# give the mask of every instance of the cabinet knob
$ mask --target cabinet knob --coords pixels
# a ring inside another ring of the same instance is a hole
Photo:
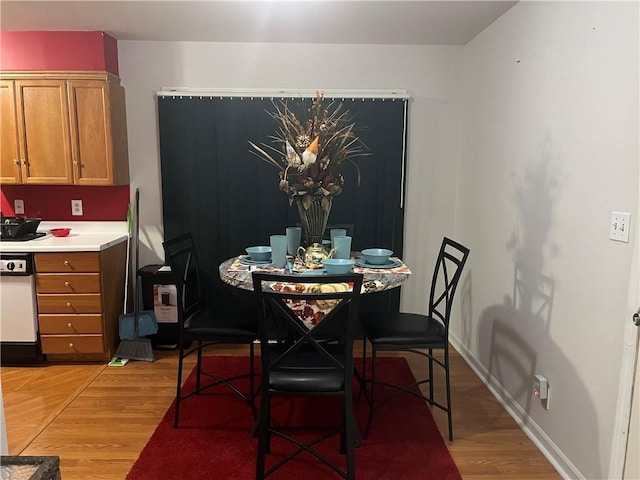
[[[69,344],[69,348],[73,348],[74,346],[74,345],[71,341]]]
[[[65,281],[64,284],[67,288],[68,287],[70,286],[70,283],[67,281]]]
[[[28,163],[23,159],[25,158],[21,158],[20,161],[20,163],[24,164],[23,165]]]
[[[64,260],[64,262],[63,262],[65,266],[68,266],[69,265],[69,261],[68,260]]]
[[[71,307],[71,303],[69,302],[67,302],[66,305],[67,307]]]
[[[69,321],[69,323],[67,323],[67,327],[70,328],[72,327],[72,325]]]
[[[18,159],[13,159],[14,164],[18,165],[20,162],[20,160]]]
[[[76,160],[74,160],[73,163],[74,165],[78,165],[80,163]]]

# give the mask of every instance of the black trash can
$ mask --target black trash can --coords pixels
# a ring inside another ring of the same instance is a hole
[[[176,286],[173,273],[168,265],[146,265],[138,270],[142,293],[143,310],[154,310],[158,323],[158,333],[149,336],[154,349],[172,349],[177,348],[179,336]]]

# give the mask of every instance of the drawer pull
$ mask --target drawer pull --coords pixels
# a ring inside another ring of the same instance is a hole
[[[64,260],[64,262],[63,262],[65,266],[68,266],[69,265],[69,261],[68,260]]]
[[[72,324],[71,323],[67,323],[67,327],[70,328],[72,328]]]
[[[66,305],[67,307],[71,307],[71,303],[69,302],[67,302]]]
[[[69,344],[69,348],[73,348],[74,346],[74,344],[70,342]]]
[[[67,281],[65,281],[64,284],[67,288],[68,287],[70,286],[70,283]]]

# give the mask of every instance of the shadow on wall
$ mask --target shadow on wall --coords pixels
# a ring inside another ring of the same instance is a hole
[[[482,312],[478,323],[479,339],[479,358],[492,378],[486,379],[489,384],[499,383],[509,394],[511,398],[503,400],[517,411],[524,410],[528,416],[523,419],[523,425],[527,425],[536,407],[532,402],[533,375],[538,372],[538,352],[544,352],[544,356],[554,360],[554,370],[563,372],[563,391],[572,391],[572,396],[580,399],[580,425],[574,425],[574,436],[579,430],[579,440],[566,444],[555,439],[551,439],[574,464],[579,455],[585,455],[597,464],[587,467],[583,464],[577,465],[587,478],[604,478],[602,465],[598,465],[599,439],[596,423],[597,415],[587,389],[571,362],[549,336],[543,325],[542,317],[517,310],[513,305],[510,298],[506,295],[504,304],[490,306]],[[550,404],[553,409],[553,382],[550,381]]]
[[[532,402],[533,375],[539,373],[538,356],[542,354],[554,363],[554,370],[563,373],[563,390],[570,391],[575,398],[581,398],[580,414],[582,420],[580,441],[570,444],[556,444],[571,459],[583,458],[580,467],[589,478],[602,478],[602,467],[599,463],[599,450],[595,408],[589,398],[588,390],[570,361],[550,336],[555,284],[555,279],[545,274],[544,256],[557,256],[558,249],[550,240],[554,201],[559,191],[559,179],[550,166],[547,143],[536,161],[532,162],[525,170],[521,178],[515,181],[519,223],[506,246],[507,251],[514,250],[514,268],[512,292],[504,294],[503,303],[489,306],[481,313],[477,323],[479,360],[487,368],[490,384],[499,383],[512,398],[504,400],[517,412],[523,410],[528,414],[523,421],[525,425],[530,421],[537,404]],[[471,317],[463,301],[463,341],[468,345],[471,338]],[[471,280],[468,276],[463,287],[470,300]],[[553,406],[553,386],[550,380],[550,405]],[[584,465],[585,455],[595,464]]]

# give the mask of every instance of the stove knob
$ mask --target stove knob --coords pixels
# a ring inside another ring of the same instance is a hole
[[[16,267],[15,263],[12,261],[11,261],[7,263],[7,268],[9,271],[13,271]]]

